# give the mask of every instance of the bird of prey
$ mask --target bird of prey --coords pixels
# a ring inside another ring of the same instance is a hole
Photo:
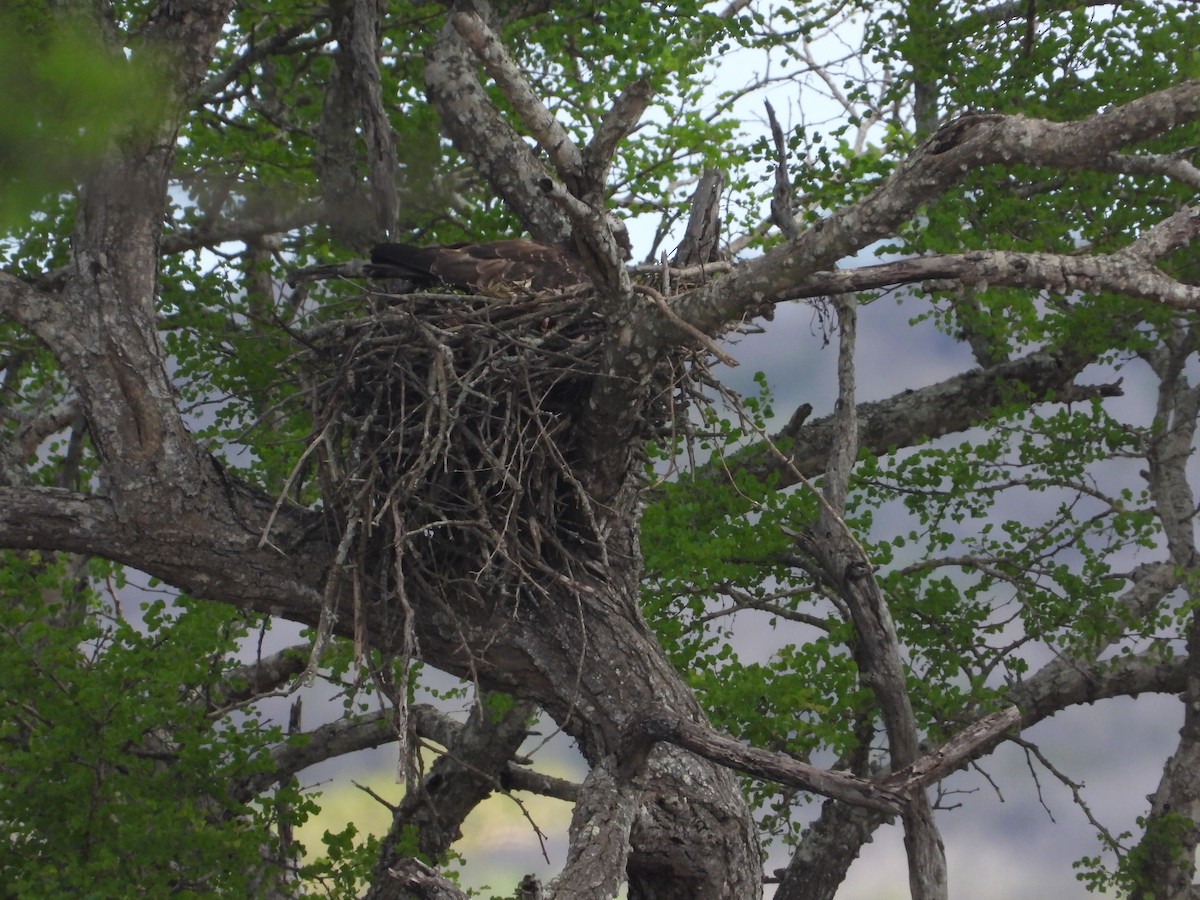
[[[400,243],[385,243],[375,246],[371,252],[371,275],[406,279],[419,288],[441,284],[466,290],[492,290],[520,285],[534,291],[558,290],[590,282],[581,262],[560,247],[524,239],[511,239],[482,243],[467,242],[449,245],[422,247]]]

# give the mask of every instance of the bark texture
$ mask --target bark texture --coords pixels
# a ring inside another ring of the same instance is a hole
[[[160,253],[219,240],[260,238],[272,225],[255,222],[179,235],[164,249],[162,231],[181,109],[153,135],[132,135],[113,147],[82,185],[68,265],[34,282],[0,273],[0,310],[51,350],[77,395],[39,427],[83,418],[100,460],[100,489],[90,492],[22,483],[17,450],[0,457],[0,545],[91,554],[129,564],[184,591],[357,638],[386,653],[417,647],[422,660],[520,700],[506,715],[491,720],[481,708],[461,729],[447,729],[429,710],[413,710],[414,731],[443,734],[450,749],[400,808],[368,898],[462,896],[438,873],[394,852],[398,831],[417,823],[428,856],[443,856],[470,808],[515,777],[511,764],[535,709],[545,710],[577,743],[591,768],[584,784],[560,791],[576,799],[567,865],[542,896],[576,900],[613,897],[625,882],[631,900],[741,900],[762,894],[762,856],[755,824],[735,771],[833,795],[784,875],[779,897],[830,897],[858,849],[889,813],[903,819],[914,898],[948,897],[945,855],[926,792],[930,783],[988,750],[1019,719],[1027,725],[1071,703],[1146,690],[1178,691],[1186,711],[1180,744],[1153,799],[1137,896],[1190,896],[1200,798],[1200,617],[1191,624],[1187,664],[1138,657],[1104,668],[1093,654],[1064,655],[1010,691],[1016,708],[956,724],[957,737],[930,751],[921,744],[895,624],[867,553],[844,521],[850,474],[861,447],[877,452],[973,426],[1018,383],[1033,398],[1085,399],[1116,394],[1118,386],[1077,387],[1073,380],[1093,357],[1047,348],[876,404],[857,402],[854,368],[856,309],[839,298],[839,403],[833,417],[795,426],[728,463],[786,487],[823,473],[819,514],[794,536],[795,561],[844,608],[855,629],[855,660],[885,724],[889,776],[823,771],[714,734],[688,684],[668,659],[640,613],[642,448],[653,431],[679,355],[785,300],[899,284],[948,280],[966,287],[986,282],[1061,292],[1106,288],[1179,310],[1200,309],[1197,288],[1168,276],[1161,261],[1200,237],[1200,214],[1183,206],[1118,253],[1074,255],[980,252],[835,272],[835,264],[897,229],[972,170],[1021,166],[1131,171],[1147,164],[1122,157],[1124,148],[1200,118],[1200,82],[1186,82],[1072,123],[1011,116],[969,116],[944,125],[868,195],[806,228],[791,218],[792,199],[780,185],[777,216],[787,223],[787,240],[764,255],[659,303],[634,288],[603,194],[612,155],[650,101],[645,82],[631,82],[587,146],[578,147],[545,107],[497,37],[505,22],[486,2],[454,4],[425,55],[425,84],[449,138],[536,238],[575,247],[595,288],[589,306],[605,327],[572,427],[576,452],[561,464],[578,502],[573,556],[539,573],[535,592],[482,591],[478,566],[450,572],[443,593],[406,597],[411,636],[399,628],[392,596],[350,597],[340,576],[348,566],[337,514],[284,501],[227,472],[189,433],[168,368],[155,304]],[[369,194],[369,231],[379,237],[397,222],[396,155],[377,68],[382,9],[370,0],[343,0],[330,10],[338,45],[318,141],[326,220],[341,241],[360,245],[358,203]],[[1145,360],[1163,382],[1147,480],[1168,541],[1169,562],[1136,570],[1119,606],[1133,618],[1156,606],[1197,562],[1187,470],[1200,398],[1185,369],[1197,336],[1183,328],[1176,346]],[[220,87],[204,80],[233,3],[163,2],[146,21],[145,44],[171,66],[176,101]],[[249,795],[324,755],[385,739],[378,721],[324,730],[319,754],[278,755],[265,779],[239,786]],[[703,266],[715,258],[719,176],[710,170],[681,261]],[[937,125],[937,72],[926,72],[918,85],[919,127]],[[479,72],[492,78],[540,154],[491,100]],[[275,685],[298,669],[292,656],[262,665],[255,674]],[[317,214],[302,203],[281,219],[294,224]],[[39,429],[29,428],[16,446],[37,448]]]

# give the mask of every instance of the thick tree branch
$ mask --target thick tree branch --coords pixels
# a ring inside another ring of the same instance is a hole
[[[1188,159],[1176,155],[1154,154],[1122,154],[1114,153],[1095,164],[1098,170],[1138,176],[1157,176],[1174,180],[1200,191],[1200,169]]]
[[[34,456],[43,442],[51,436],[78,422],[82,426],[80,405],[77,400],[69,398],[52,406],[34,403],[29,410],[17,410],[0,407],[0,415],[14,422],[15,426],[11,441],[0,446],[0,485],[14,485],[23,483],[16,474],[19,470],[25,475],[24,466],[27,460]],[[65,483],[59,486],[70,487],[75,485]]]
[[[1200,615],[1193,612],[1188,634],[1184,686],[1180,696],[1184,710],[1184,722],[1177,747],[1165,764],[1160,782],[1151,797],[1151,807],[1139,847],[1140,859],[1135,863],[1140,879],[1130,895],[1133,900],[1153,900],[1157,897],[1195,898],[1196,849],[1200,839]]]
[[[903,794],[874,782],[845,772],[825,769],[779,754],[747,746],[742,742],[697,723],[660,713],[643,718],[631,734],[636,740],[664,741],[684,748],[698,755],[751,776],[809,791],[890,814],[899,814],[908,800]]]
[[[638,82],[627,91],[607,118],[597,138],[602,142],[589,147],[587,158],[543,103],[484,17],[491,12],[486,3],[452,12],[447,23],[477,56],[512,105],[516,115],[546,153],[566,190],[544,175],[536,178],[536,185],[570,218],[575,246],[581,255],[603,302],[608,306],[629,302],[629,278],[622,265],[627,253],[605,211],[604,177],[612,156],[602,156],[605,148],[610,155],[620,137],[632,128],[649,99],[649,87]],[[509,159],[497,160],[504,148],[493,146],[478,133],[463,133],[455,142],[474,157],[491,159],[490,167],[511,167]],[[512,132],[511,127],[498,118],[492,119],[495,110],[471,110],[479,118],[491,119],[497,133]],[[453,52],[453,42],[444,36],[447,54]],[[468,85],[473,101],[486,102],[486,95],[479,99]],[[456,110],[460,116],[464,105],[460,100]],[[433,72],[432,59],[427,71]]]
[[[548,156],[552,164],[573,195],[595,205],[603,198],[606,175],[619,142],[635,129],[653,94],[648,82],[639,80],[630,84],[615,101],[588,146],[581,151],[552,113],[541,101],[526,77],[492,29],[474,10],[461,10],[450,15],[450,22],[474,52],[511,104],[516,114]]]
[[[426,54],[425,78],[430,99],[437,110],[448,135],[458,149],[466,155],[536,239],[556,244],[569,239],[571,232],[569,220],[554,203],[550,202],[539,186],[549,176],[529,144],[509,125],[491,103],[477,76],[477,58],[452,23],[447,22]],[[489,22],[489,6],[476,2],[475,9]]]
[[[1018,116],[976,116],[957,120],[939,131],[867,197],[838,211],[765,255],[742,265],[723,279],[685,294],[675,302],[681,318],[710,334],[776,300],[818,272],[831,270],[837,261],[890,234],[920,208],[958,182],[967,171],[993,165],[1023,164],[1069,170],[1095,167],[1111,153],[1200,118],[1200,81],[1191,81],[1131,101],[1078,122],[1057,123]],[[680,342],[682,338],[669,322],[656,321],[647,313],[635,328],[647,350]]]
[[[361,750],[375,747],[397,740],[396,729],[387,711],[377,711],[359,718],[345,718],[336,720],[305,734],[306,740],[301,743],[285,743],[272,751],[272,766],[269,770],[257,773],[240,784],[234,794],[239,800],[248,800],[275,784],[287,779],[304,769],[321,762]]]
[[[642,79],[629,84],[617,98],[603,119],[600,126],[584,151],[583,158],[585,169],[598,185],[605,185],[612,160],[621,141],[635,130],[653,95],[650,85]]]
[[[1112,661],[1096,661],[1101,652],[1115,641],[1115,637],[1092,648],[1090,660],[1069,654],[1058,655],[1029,677],[1015,684],[1006,691],[1005,699],[1022,709],[1023,727],[1028,727],[1070,706],[1115,696],[1133,696],[1145,692],[1175,692],[1182,687],[1182,668],[1178,662],[1161,660],[1152,655],[1120,657]],[[1118,621],[1139,622],[1151,615],[1160,602],[1181,584],[1181,571],[1167,562],[1141,565],[1129,577],[1133,584],[1117,598]]]
[[[906,678],[906,671],[893,619],[865,551],[842,518],[851,474],[858,455],[855,349],[857,329],[857,304],[849,295],[838,302],[839,344],[838,367],[838,398],[833,419],[833,441],[826,465],[817,525],[797,537],[800,550],[814,560],[826,581],[842,599],[854,625],[856,638],[853,649],[861,680],[870,687],[878,702],[887,736],[892,768],[897,769],[918,763],[919,735]],[[945,900],[949,893],[944,848],[925,792],[919,789],[907,794],[909,799],[901,811],[909,863],[909,882],[914,899]]]
[[[194,227],[172,232],[164,236],[160,245],[161,252],[166,255],[215,246],[229,241],[248,242],[269,235],[280,234],[317,222],[320,212],[312,203],[302,203],[286,208],[256,209],[234,218],[218,218],[204,221]]]
[[[1160,379],[1153,432],[1146,442],[1147,482],[1166,542],[1170,562],[1184,576],[1180,579],[1186,607],[1191,610],[1186,636],[1185,680],[1180,696],[1184,717],[1177,746],[1165,765],[1145,823],[1145,831],[1131,865],[1139,877],[1130,894],[1136,900],[1150,900],[1156,896],[1185,897],[1195,896],[1196,849],[1200,841],[1200,614],[1196,610],[1195,571],[1200,558],[1195,541],[1196,494],[1188,475],[1195,444],[1200,406],[1200,386],[1192,382],[1187,367],[1196,346],[1197,330],[1193,323],[1181,324],[1157,351],[1144,354]]]
[[[515,112],[547,155],[559,174],[571,187],[576,196],[583,196],[591,192],[580,149],[537,96],[532,87],[497,36],[474,10],[460,10],[450,14],[449,21],[470,47],[512,105]]]
[[[124,524],[116,514],[112,501],[108,498],[53,488],[15,486],[0,488],[0,546],[22,549],[54,549],[112,558],[136,537],[136,528]]]
[[[781,875],[774,900],[834,900],[844,881],[851,864],[857,858],[862,846],[871,840],[876,829],[890,819],[886,814],[878,810],[827,800],[822,806],[820,816],[805,830],[799,846]]]
[[[703,275],[705,265],[718,259],[720,255],[720,204],[724,178],[720,170],[708,167],[704,172],[693,195],[688,223],[681,241],[672,260],[673,266],[678,268],[699,267]]]
[[[1178,694],[1183,691],[1187,675],[1184,659],[1162,660],[1157,653],[1121,658],[1111,662],[1095,662],[1084,664],[1077,660],[1056,660],[1006,692],[1005,699],[1019,706],[1022,712],[1022,729],[1026,728],[1069,707],[1117,697],[1135,697],[1145,693]]]
[[[509,762],[500,776],[502,786],[509,791],[521,791],[573,803],[578,799],[580,786],[575,782],[528,769],[514,762]]]
[[[1009,707],[981,718],[961,730],[939,747],[923,755],[912,763],[884,778],[881,783],[907,794],[915,796],[923,787],[941,780],[974,759],[991,751],[1013,727],[1022,721],[1021,711],[1015,706]]]
[[[1180,309],[1200,309],[1200,287],[1178,283],[1151,263],[1174,250],[1192,243],[1200,234],[1200,215],[1187,206],[1116,254],[1085,256],[1007,251],[974,251],[962,254],[916,258],[873,266],[816,273],[780,295],[781,301],[841,294],[914,283],[950,281],[969,286],[1012,286],[1069,294],[1073,292],[1115,292]]]
[[[548,888],[547,895],[553,900],[606,900],[617,895],[622,883],[630,847],[630,835],[639,806],[641,789],[621,775],[620,767],[614,758],[608,758],[593,766],[582,786],[572,816],[569,832],[570,843],[567,862],[560,874]]]
[[[175,137],[183,110],[174,108],[153,134],[130,135],[90,172],[81,195],[71,245],[71,256],[58,300],[60,321],[26,316],[25,324],[54,352],[85,406],[91,438],[102,460],[107,488],[118,514],[151,529],[153,521],[185,519],[186,492],[200,493],[213,487],[213,469],[193,442],[181,419],[157,334],[155,304],[158,248]],[[161,4],[150,15],[141,51],[158,61],[170,60],[173,98],[179,102],[191,96],[204,75],[232,3],[224,2],[174,2]]]
[[[570,218],[575,248],[583,259],[597,293],[597,301],[609,316],[619,319],[631,303],[632,285],[630,275],[624,264],[626,257],[626,236],[622,227],[606,214],[602,195],[595,195],[590,202],[579,199],[559,184],[547,178],[539,183],[545,194]]]
[[[211,496],[193,498],[195,505],[184,508],[178,519],[166,524],[151,514],[143,520],[126,516],[111,498],[49,488],[0,487],[0,546],[22,549],[58,550],[106,558],[125,563],[199,597],[209,597],[270,614],[286,613],[291,620],[313,625],[318,621],[321,599],[319,588],[332,552],[324,538],[321,515],[280,506],[269,544],[259,547],[263,528],[276,504],[273,499],[227,481],[219,503]]]
[[[159,57],[160,62],[169,62],[174,81],[177,102],[184,103],[193,96],[207,73],[214,45],[233,5],[231,0],[163,0],[148,15],[148,24],[142,36],[145,40],[144,48]]]
[[[398,862],[387,874],[386,881],[378,882],[379,889],[378,900],[407,900],[411,897],[415,897],[419,900],[468,900],[468,895],[449,880],[418,860],[409,858]]]
[[[860,447],[882,454],[893,448],[911,446],[921,440],[963,431],[987,419],[992,410],[1020,395],[1036,400],[1052,399],[1063,402],[1096,396],[1115,396],[1121,393],[1118,386],[1073,386],[1072,381],[1089,361],[1065,352],[1040,350],[1019,359],[969,371],[929,386],[904,392],[886,400],[859,404],[857,415]],[[771,446],[755,445],[731,457],[724,465],[730,469],[751,472],[763,480],[775,478],[780,489],[798,483],[793,467],[808,478],[820,474],[828,458],[834,435],[834,417],[826,417],[809,422],[805,416],[798,416],[773,437],[771,443],[784,453],[782,459]]]
[[[1148,263],[1161,259],[1171,253],[1195,242],[1200,236],[1200,210],[1185,206],[1152,227],[1145,230],[1128,246],[1114,256],[1131,257]]]
[[[994,748],[1008,731],[1021,720],[1021,713],[1014,705],[976,720],[938,747],[915,759],[912,763],[881,780],[873,781],[838,770],[820,768],[785,755],[758,749],[705,726],[660,712],[643,717],[630,734],[631,747],[638,742],[662,741],[674,744],[713,761],[754,777],[814,792],[843,802],[889,814],[897,814],[927,787]]]
[[[224,673],[221,686],[216,692],[220,704],[235,704],[247,701],[279,688],[304,671],[309,657],[308,643],[295,645],[258,659],[252,663],[229,670]]]
[[[391,234],[396,227],[400,207],[396,181],[398,170],[393,132],[382,100],[381,80],[377,62],[382,6],[373,0],[343,0],[331,6],[333,33],[336,43],[333,72],[325,98],[321,124],[318,160],[324,210],[336,237],[347,246],[363,249]],[[371,218],[364,223],[363,206],[373,211]],[[366,184],[362,180],[359,170],[365,162]]]
[[[64,325],[63,306],[55,294],[41,290],[10,274],[0,272],[0,315],[20,324],[36,335],[52,336],[60,333]]]
[[[774,184],[771,206],[771,219],[786,239],[793,239],[799,235],[801,228],[794,215],[794,194],[788,172],[788,154],[786,141],[772,105],[765,100],[764,104],[767,112],[776,154],[774,173]]]
[[[468,814],[495,791],[504,789],[505,772],[524,739],[529,735],[535,709],[531,703],[518,702],[502,712],[482,702],[475,704],[465,724],[452,724],[452,734],[437,739],[446,749],[419,784],[411,785],[400,805],[395,809],[389,833],[384,839],[376,872],[379,876],[399,863],[401,852],[409,853],[407,835],[415,829],[420,853],[432,860],[443,861],[452,844],[461,837],[461,827]],[[426,737],[429,721],[436,713],[432,710],[423,710],[412,719],[418,733]],[[377,876],[373,887],[364,895],[364,900],[378,900],[386,895],[383,891],[386,879]]]

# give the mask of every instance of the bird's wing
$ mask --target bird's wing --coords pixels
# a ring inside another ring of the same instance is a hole
[[[443,283],[465,289],[484,289],[507,284],[527,284],[535,290],[557,289],[585,282],[587,278],[579,265],[559,248],[524,239],[513,239],[492,242],[426,247],[397,243],[380,244],[372,250],[371,259],[373,264],[394,269],[398,275],[423,284]]]

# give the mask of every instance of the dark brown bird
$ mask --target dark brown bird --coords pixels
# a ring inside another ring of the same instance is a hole
[[[385,243],[375,246],[371,252],[371,262],[377,269],[371,273],[377,276],[405,278],[418,287],[442,284],[466,290],[489,290],[512,286],[526,287],[532,291],[559,290],[590,281],[580,262],[559,247],[524,239],[512,239],[481,243],[469,243],[424,247],[399,243]]]

